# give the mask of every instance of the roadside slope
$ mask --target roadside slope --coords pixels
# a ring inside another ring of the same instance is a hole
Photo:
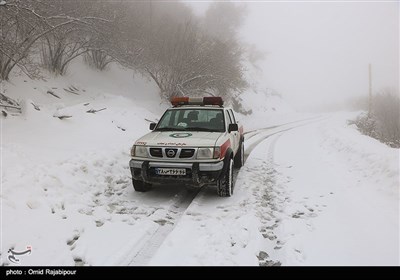
[[[30,80],[19,75],[4,85],[5,94],[23,104],[23,115],[9,115],[1,120],[1,250],[0,265],[15,265],[8,260],[8,250],[24,251],[28,245],[32,246],[32,255],[20,257],[20,265],[117,265],[135,249],[136,244],[158,227],[154,221],[164,214],[164,208],[168,208],[177,190],[161,193],[152,197],[134,193],[130,179],[128,164],[130,158],[129,151],[134,141],[148,131],[149,121],[158,118],[163,109],[156,88],[151,83],[138,77],[133,80],[131,72],[115,66],[107,72],[97,72],[78,62],[70,68],[70,75],[63,77],[47,77],[43,80]],[[41,110],[35,110],[34,104]],[[89,110],[101,110],[94,113]]]

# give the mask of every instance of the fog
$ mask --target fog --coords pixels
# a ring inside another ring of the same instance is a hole
[[[254,1],[245,2],[247,8],[247,17],[239,35],[249,44],[253,44],[265,54],[265,59],[259,64],[262,69],[261,82],[267,86],[281,93],[287,100],[301,108],[311,108],[339,104],[353,97],[368,95],[368,63],[372,64],[372,85],[374,93],[386,88],[399,89],[399,2],[304,2],[298,1],[282,2],[272,1],[268,2]],[[209,3],[205,2],[189,2],[198,14],[204,13]],[[243,1],[236,5],[244,5]]]

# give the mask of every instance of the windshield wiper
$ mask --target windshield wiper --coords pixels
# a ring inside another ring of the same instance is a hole
[[[215,129],[200,127],[189,127],[184,130],[189,131],[200,131],[215,132],[219,132],[219,130]]]
[[[185,129],[184,128],[168,127],[161,127],[163,128],[158,128],[154,131],[185,131]]]

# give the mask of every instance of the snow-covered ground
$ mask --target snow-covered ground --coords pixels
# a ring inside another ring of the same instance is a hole
[[[154,265],[356,265],[399,265],[399,152],[365,136],[359,134],[355,128],[347,125],[345,120],[355,115],[338,114],[325,119],[280,133],[266,130],[265,135],[273,134],[255,148],[248,158],[244,167],[239,172],[233,197],[225,200],[217,199],[211,187],[204,190],[196,197],[175,229],[168,237],[150,263]]]
[[[160,102],[155,85],[138,76],[133,79],[131,72],[115,67],[108,72],[98,73],[78,64],[71,67],[68,77],[50,78],[45,81],[33,81],[19,77],[2,85],[7,95],[24,102],[24,114],[1,119],[1,265],[17,265],[9,261],[9,249],[22,252],[30,245],[33,253],[17,257],[22,265],[299,265],[399,265],[399,151],[360,134],[355,127],[347,125],[346,120],[352,118],[355,114],[339,114],[320,116],[300,115],[288,109],[279,98],[272,99],[264,111],[261,105],[266,96],[244,96],[248,106],[255,108],[254,115],[240,118],[246,128],[246,164],[237,173],[234,194],[231,198],[219,198],[213,186],[205,187],[198,191],[188,190],[179,186],[162,186],[145,193],[134,192],[128,167],[129,151],[134,140],[148,131],[149,122],[158,119],[168,104]],[[103,110],[96,113],[87,113],[90,109]],[[60,99],[48,94],[49,90],[58,95]],[[40,107],[40,111],[34,109],[32,103]],[[62,115],[70,118],[58,119]]]

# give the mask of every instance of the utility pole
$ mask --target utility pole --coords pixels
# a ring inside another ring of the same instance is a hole
[[[368,103],[369,101],[368,113],[368,117],[371,117],[372,109],[372,79],[371,62],[369,65],[369,99]]]

